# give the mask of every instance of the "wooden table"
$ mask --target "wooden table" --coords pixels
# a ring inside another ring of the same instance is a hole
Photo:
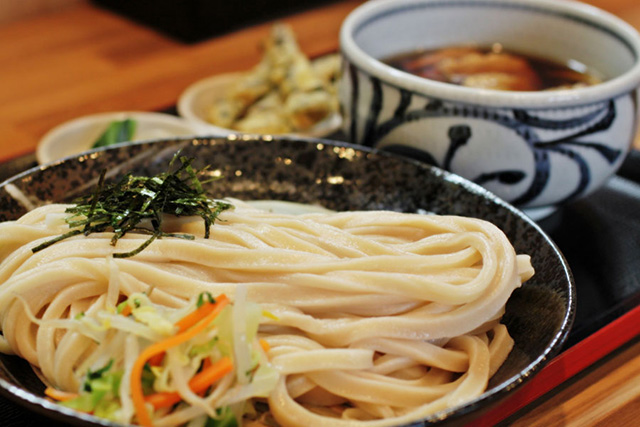
[[[268,22],[193,45],[185,45],[171,40],[155,32],[88,4],[81,4],[69,9],[19,21],[0,28],[0,162],[33,152],[40,137],[55,125],[76,117],[99,112],[128,110],[159,111],[174,105],[180,93],[193,82],[213,74],[250,68],[260,55],[256,47],[271,26]],[[614,353],[508,420],[514,425],[626,425],[640,417],[640,343],[636,342]],[[337,49],[340,24],[346,15],[362,1],[349,0],[332,4],[287,18],[297,34],[302,48],[311,57]],[[640,29],[640,4],[635,0],[588,0],[592,4],[608,10]]]

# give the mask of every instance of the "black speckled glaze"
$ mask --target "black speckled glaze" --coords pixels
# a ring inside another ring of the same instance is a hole
[[[141,175],[163,171],[177,150],[196,159],[195,166],[211,165],[211,171],[219,170],[225,178],[210,184],[213,197],[233,196],[242,199],[275,199],[319,204],[335,210],[384,209],[408,212],[428,212],[471,216],[490,220],[505,232],[519,253],[531,254],[536,276],[515,292],[508,303],[504,320],[515,340],[515,347],[506,362],[491,380],[487,391],[473,402],[432,416],[413,425],[452,424],[465,423],[498,402],[541,369],[560,348],[572,324],[575,310],[575,290],[572,276],[564,257],[537,225],[520,212],[483,189],[459,177],[408,159],[352,145],[329,141],[288,138],[231,137],[227,138],[205,138],[133,143],[96,151],[24,172],[0,185],[0,221],[13,220],[24,214],[28,209],[13,197],[17,189],[34,205],[52,202],[69,201],[90,187],[104,167],[114,172],[111,177],[130,171]],[[0,392],[21,404],[66,423],[85,425],[114,425],[89,416],[75,413],[48,402],[41,397],[43,388],[26,363],[11,356],[0,355]]]

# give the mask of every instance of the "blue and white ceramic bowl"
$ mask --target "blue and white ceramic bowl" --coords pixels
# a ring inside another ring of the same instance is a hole
[[[344,118],[344,128],[353,143],[387,149],[424,160],[475,181],[509,202],[538,214],[593,191],[617,170],[630,147],[637,129],[640,71],[640,36],[632,27],[610,14],[582,3],[557,0],[372,0],[354,10],[343,23],[340,40],[344,63],[340,95]],[[598,85],[576,89],[532,92],[513,92],[470,88],[428,80],[393,68],[380,61],[402,53],[460,45],[490,46],[498,41],[507,49],[562,62],[576,60],[600,72],[607,79]]]

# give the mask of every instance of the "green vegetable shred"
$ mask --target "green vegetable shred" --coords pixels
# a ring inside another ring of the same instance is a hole
[[[135,133],[137,126],[137,122],[132,119],[127,119],[120,121],[112,121],[107,128],[99,138],[93,143],[92,148],[104,147],[118,143],[123,142],[131,141]]]

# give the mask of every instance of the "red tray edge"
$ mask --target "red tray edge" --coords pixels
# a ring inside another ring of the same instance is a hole
[[[640,333],[640,307],[639,305],[552,359],[541,371],[512,395],[495,408],[473,421],[473,427],[493,426],[534,401],[631,340]]]

